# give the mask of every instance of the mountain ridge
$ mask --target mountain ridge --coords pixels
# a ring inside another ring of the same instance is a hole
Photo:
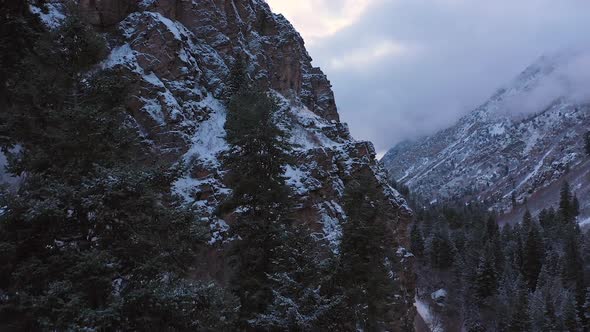
[[[511,211],[513,194],[518,206],[525,204],[533,193],[549,186],[560,179],[569,171],[583,164],[585,159],[582,138],[588,124],[588,102],[577,97],[575,85],[571,90],[571,70],[571,64],[584,55],[568,53],[560,53],[541,57],[517,76],[512,82],[499,89],[491,98],[459,120],[453,126],[412,142],[404,142],[391,149],[381,160],[393,179],[406,185],[414,192],[430,201],[450,199],[459,199],[466,202],[474,200],[483,202],[502,213]],[[575,183],[580,195],[586,193],[587,189],[582,183]],[[548,198],[553,204],[557,197]],[[587,204],[582,208],[587,214]]]

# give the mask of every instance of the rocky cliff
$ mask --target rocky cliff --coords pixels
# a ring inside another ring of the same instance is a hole
[[[399,321],[413,318],[413,273],[411,267],[411,256],[403,248],[408,245],[407,228],[412,213],[402,197],[388,185],[383,171],[375,160],[375,152],[371,143],[356,141],[350,135],[346,124],[340,122],[329,81],[319,68],[313,67],[301,37],[284,17],[273,13],[263,0],[145,0],[141,1],[101,0],[80,0],[79,12],[106,35],[110,49],[109,57],[101,64],[104,68],[123,68],[132,78],[132,93],[127,105],[148,144],[153,148],[155,155],[173,164],[182,161],[189,167],[189,174],[175,183],[175,191],[196,209],[204,222],[209,223],[211,230],[211,263],[204,268],[203,274],[220,280],[224,280],[222,254],[231,222],[217,218],[213,211],[231,192],[225,183],[224,157],[228,148],[224,138],[225,106],[221,99],[231,67],[239,56],[246,60],[248,75],[259,84],[273,91],[281,102],[281,123],[297,146],[294,165],[288,167],[285,175],[296,193],[299,220],[308,224],[326,250],[337,250],[341,235],[341,226],[347,219],[342,207],[344,186],[351,180],[368,172],[374,175],[374,185],[380,188],[388,209],[382,213],[399,248],[399,261],[395,262],[395,277],[403,293],[397,294]],[[52,2],[47,13],[37,10],[47,25],[54,26],[64,19],[60,11],[60,2]]]
[[[534,63],[482,105],[462,118],[452,127],[420,140],[400,144],[389,151],[382,161],[393,178],[409,186],[412,190],[430,201],[453,198],[466,201],[475,200],[482,201],[501,211],[511,212],[514,199],[519,211],[525,204],[534,212],[557,202],[560,184],[564,180],[570,181],[578,197],[586,197],[590,189],[587,180],[589,169],[588,157],[584,151],[583,138],[590,125],[590,108],[584,86],[587,82],[587,67],[583,65],[586,56],[578,52],[564,52],[543,57]],[[582,198],[582,217],[587,216],[590,202]],[[513,217],[520,218],[520,213],[515,213]]]

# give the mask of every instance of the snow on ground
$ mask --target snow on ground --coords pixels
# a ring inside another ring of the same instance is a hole
[[[590,225],[590,217],[586,217],[588,218],[581,219],[579,222],[580,227],[581,226],[585,226]]]
[[[47,9],[47,13],[44,13],[41,8],[30,4],[30,9],[32,13],[37,14],[45,25],[51,29],[56,29],[62,24],[66,17],[62,12],[59,4],[48,3],[45,5]]]
[[[432,332],[444,332],[444,328],[441,326],[441,322],[437,319],[435,314],[431,310],[429,305],[416,297],[414,304],[416,308],[418,313],[424,321],[428,326]]]
[[[489,129],[489,133],[494,136],[497,136],[505,134],[506,130],[503,123],[497,123]]]
[[[229,148],[225,140],[225,131],[224,127],[226,118],[226,112],[224,107],[221,102],[210,95],[195,105],[211,110],[208,119],[200,123],[199,126],[193,136],[190,149],[183,157],[184,162],[190,166],[193,162],[198,161],[213,171],[219,170],[220,166],[218,155]],[[174,192],[181,196],[187,204],[195,204],[204,208],[207,206],[207,201],[194,201],[193,194],[202,186],[207,185],[216,188],[218,193],[228,194],[229,190],[213,175],[203,179],[196,179],[187,174],[175,182],[173,186]]]
[[[111,52],[106,60],[102,64],[102,68],[105,69],[112,68],[118,65],[125,65],[129,67],[132,71],[137,72],[143,73],[143,72],[137,63],[136,54],[138,53],[132,49],[128,43],[126,43],[111,50]]]
[[[328,201],[315,205],[320,215],[320,222],[323,228],[323,234],[321,234],[321,239],[326,240],[329,244],[331,251],[336,254],[339,252],[339,248],[342,236],[342,227],[341,222],[338,218],[331,216],[334,212],[346,219],[346,215],[340,205],[334,201]]]
[[[224,128],[226,119],[226,112],[225,108],[221,102],[209,94],[208,96],[196,105],[202,107],[212,110],[208,119],[200,123],[198,128],[193,136],[191,148],[185,155],[184,159],[188,162],[197,158],[210,166],[219,166],[219,162],[217,158],[218,154],[229,149],[229,147],[225,140],[226,133]]]
[[[214,221],[210,223],[210,228],[212,235],[212,236],[208,243],[211,245],[224,240],[225,238],[224,234],[225,235],[229,230],[229,226],[224,220],[220,219],[215,219]]]
[[[545,154],[539,161],[532,172],[527,175],[516,187],[516,189],[520,188],[522,186],[530,180],[533,176],[537,175],[538,172],[544,164],[544,162],[547,157],[553,150],[554,149],[549,149]]]
[[[309,175],[298,167],[294,167],[289,164],[285,169],[285,173],[284,175],[286,179],[286,183],[294,189],[296,193],[302,195],[309,191],[303,182]]]
[[[146,14],[151,16],[158,21],[162,22],[174,36],[176,40],[182,40],[182,35],[186,35],[187,33],[186,28],[181,24],[177,22],[171,20],[165,17],[161,14],[157,12],[145,12]]]

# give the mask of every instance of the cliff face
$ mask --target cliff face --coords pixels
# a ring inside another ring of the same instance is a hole
[[[347,219],[342,207],[344,187],[350,181],[367,172],[374,174],[374,185],[380,188],[388,208],[381,213],[399,247],[399,261],[394,262],[395,276],[401,290],[398,299],[399,321],[413,318],[414,282],[410,256],[403,248],[408,246],[407,229],[412,214],[402,197],[388,185],[383,171],[375,160],[375,152],[371,143],[355,141],[350,135],[346,124],[340,123],[329,81],[319,68],[314,68],[300,36],[284,17],[273,13],[263,0],[147,0],[141,1],[81,0],[80,13],[105,33],[111,48],[110,56],[101,64],[105,68],[122,68],[132,76],[132,93],[127,106],[144,136],[146,143],[151,145],[158,156],[172,163],[182,160],[190,167],[190,174],[175,183],[175,190],[190,204],[197,208],[202,219],[211,225],[211,261],[221,259],[229,223],[214,216],[213,211],[231,192],[224,182],[224,156],[228,148],[224,139],[225,107],[221,99],[230,68],[238,56],[246,60],[248,73],[253,80],[275,92],[281,103],[281,122],[284,129],[290,132],[292,141],[297,144],[294,165],[288,167],[285,175],[296,194],[299,220],[309,224],[326,250],[336,250],[341,236],[341,226]],[[41,15],[50,26],[60,19],[58,5],[50,5],[50,13]],[[223,263],[213,262],[203,273],[219,279]]]
[[[560,182],[568,180],[581,199],[582,217],[587,218],[590,206],[586,197],[590,190],[586,179],[590,170],[587,156],[584,151],[584,136],[590,125],[590,108],[586,99],[581,98],[580,90],[585,91],[579,73],[571,73],[575,65],[584,56],[576,53],[565,53],[543,57],[523,71],[515,80],[501,89],[485,103],[461,119],[452,127],[420,140],[400,144],[389,151],[382,160],[392,177],[408,185],[413,191],[430,200],[454,198],[486,202],[498,210],[507,212],[512,209],[512,196],[520,207],[526,204],[533,213],[558,202]],[[524,206],[519,213],[505,217],[518,219],[524,211]]]

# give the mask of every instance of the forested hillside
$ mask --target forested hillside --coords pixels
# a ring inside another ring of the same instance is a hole
[[[420,314],[434,331],[503,331],[586,331],[590,324],[590,232],[581,230],[578,224],[579,205],[567,182],[560,191],[560,201],[558,206],[548,206],[536,216],[527,211],[519,223],[498,226],[497,217],[482,206],[442,204],[416,209],[417,217],[411,231],[412,251],[417,257],[418,288],[416,301]]]

